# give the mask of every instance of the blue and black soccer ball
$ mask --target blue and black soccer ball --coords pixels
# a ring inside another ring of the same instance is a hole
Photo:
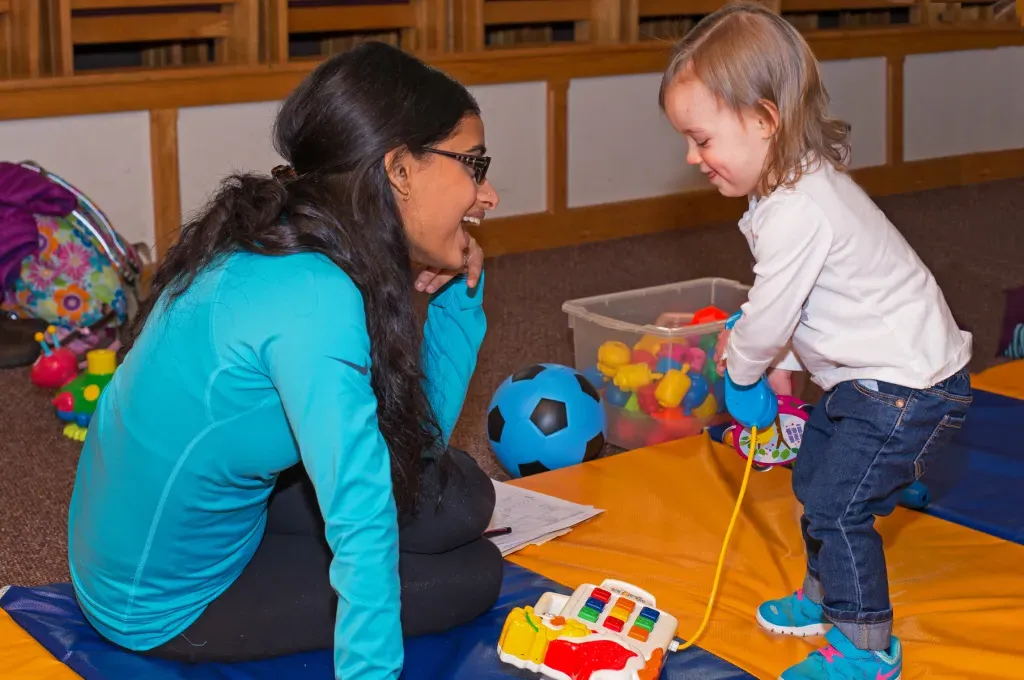
[[[543,363],[524,368],[506,379],[495,392],[488,409],[487,430],[490,446],[506,471],[513,477],[522,477],[595,459],[604,448],[606,433],[605,413],[600,394],[582,373],[563,365]]]

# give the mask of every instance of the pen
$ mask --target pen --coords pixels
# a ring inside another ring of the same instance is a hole
[[[499,527],[484,532],[483,535],[484,538],[488,538],[510,534],[513,528],[509,527]]]

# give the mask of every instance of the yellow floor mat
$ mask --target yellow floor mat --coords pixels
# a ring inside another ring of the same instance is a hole
[[[1018,399],[1024,399],[1024,361],[1014,361],[998,365],[980,373],[972,375],[972,388],[982,390]]]
[[[705,435],[619,455],[513,482],[527,488],[602,508],[607,511],[548,544],[525,548],[510,560],[570,587],[611,577],[632,582],[657,596],[659,606],[680,618],[679,636],[684,638],[696,630],[703,616],[721,545],[743,473],[743,460]],[[905,645],[903,680],[948,678],[962,680],[1024,678],[1024,547],[903,508],[876,523],[884,537],[896,619],[895,630]],[[821,644],[820,639],[803,640],[770,635],[756,624],[753,611],[763,599],[789,594],[803,580],[804,556],[798,521],[800,509],[791,491],[791,475],[786,469],[752,474],[742,512],[734,532],[711,622],[698,645],[760,678],[774,678]]]
[[[21,680],[80,680],[80,676],[56,659],[11,619],[7,613],[0,609],[0,673],[0,677]]]

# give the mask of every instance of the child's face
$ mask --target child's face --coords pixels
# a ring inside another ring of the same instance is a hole
[[[730,197],[744,197],[754,191],[761,176],[768,150],[771,135],[769,122],[752,111],[736,112],[722,105],[697,78],[684,77],[669,87],[665,96],[665,111],[674,129],[685,137],[688,145],[687,162],[698,167],[722,195]]]

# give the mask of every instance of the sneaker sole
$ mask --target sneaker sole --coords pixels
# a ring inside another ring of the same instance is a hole
[[[778,634],[789,635],[797,637],[802,637],[821,636],[825,634],[831,629],[832,625],[828,623],[814,624],[806,626],[796,627],[782,626],[770,623],[761,616],[760,611],[756,611],[756,620],[760,626],[769,631]]]
[[[901,680],[902,674],[900,674],[889,680]],[[781,676],[776,680],[787,680]]]

